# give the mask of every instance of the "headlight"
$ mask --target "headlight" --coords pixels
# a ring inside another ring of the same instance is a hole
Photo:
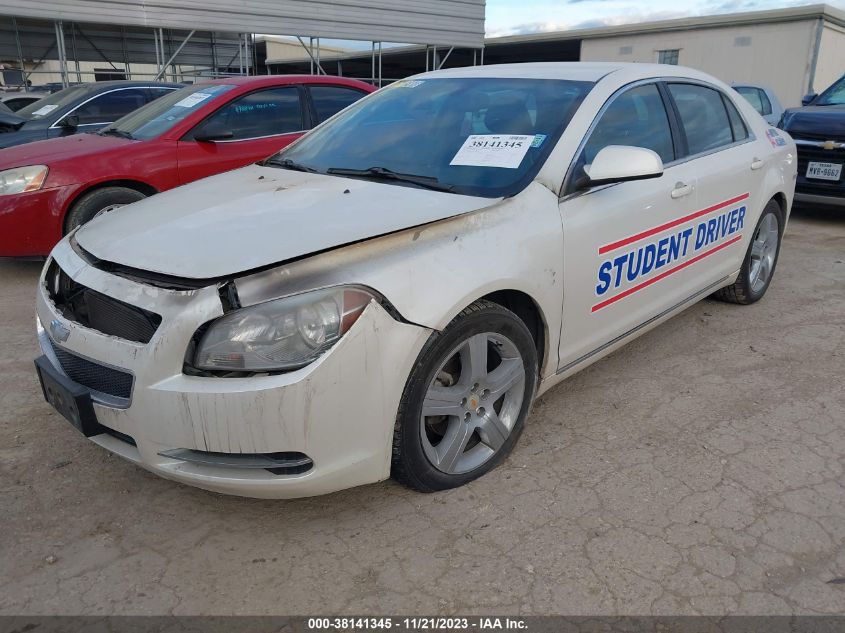
[[[36,165],[32,166],[22,167],[0,171],[0,195],[6,195],[17,194],[25,192],[36,191],[42,187],[48,173],[48,167],[44,165]]]
[[[364,288],[345,286],[309,292],[236,310],[214,321],[202,337],[195,354],[194,365],[197,369],[217,371],[279,371],[296,369],[307,365],[336,343],[353,324],[375,296]]]

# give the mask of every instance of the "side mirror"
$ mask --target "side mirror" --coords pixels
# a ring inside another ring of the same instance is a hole
[[[587,186],[593,186],[621,182],[657,178],[663,175],[664,167],[660,156],[652,150],[640,147],[615,145],[610,145],[600,150],[591,164],[583,167],[588,179]]]
[[[75,114],[70,114],[66,116],[59,122],[59,126],[68,130],[76,130],[80,124],[79,116]]]
[[[234,138],[234,132],[221,123],[212,121],[200,127],[193,135],[193,140],[200,142],[211,142]]]
[[[817,93],[811,93],[802,97],[802,106],[806,106],[808,105],[818,96]]]

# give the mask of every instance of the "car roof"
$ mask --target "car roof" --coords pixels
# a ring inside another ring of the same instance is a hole
[[[128,80],[113,80],[109,81],[90,82],[77,85],[93,91],[105,91],[103,90],[125,87],[125,88],[136,87],[173,87],[180,88],[185,86],[182,84],[169,82]],[[69,86],[73,88],[78,86]]]
[[[531,63],[503,64],[465,67],[434,71],[422,74],[416,77],[484,77],[542,79],[550,79],[597,82],[604,78],[612,75],[619,83],[659,77],[677,77],[713,81],[711,76],[691,68],[674,65],[638,63],[592,62],[535,62]]]
[[[365,86],[373,88],[369,84],[356,79],[326,75],[303,75],[291,74],[287,75],[274,75],[240,76],[215,79],[202,84],[225,84],[241,86],[255,86],[289,84],[305,84],[309,83],[346,85],[360,87]]]

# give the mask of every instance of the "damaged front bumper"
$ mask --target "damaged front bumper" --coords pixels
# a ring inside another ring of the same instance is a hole
[[[147,343],[109,335],[65,317],[51,299],[45,280],[51,262],[44,268],[37,294],[37,319],[48,327],[38,335],[42,350],[59,372],[97,386],[91,392],[96,419],[104,432],[90,436],[91,441],[163,477],[213,491],[253,497],[286,498],[317,495],[388,478],[393,431],[399,401],[409,372],[431,330],[394,319],[380,304],[372,301],[346,335],[319,359],[302,369],[282,374],[241,377],[194,376],[183,373],[185,354],[198,327],[224,314],[217,286],[185,291],[150,286],[100,270],[81,259],[65,239],[56,247],[51,258],[72,281],[96,292],[161,316],[161,322]]]

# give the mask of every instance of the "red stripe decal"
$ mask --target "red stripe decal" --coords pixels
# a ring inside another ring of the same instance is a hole
[[[592,307],[591,312],[595,312],[624,298],[661,280],[676,272],[685,268],[708,256],[721,250],[741,240],[743,236],[739,235],[731,239],[692,258],[656,276],[626,290],[597,304]]]
[[[640,240],[662,232],[708,214],[712,212],[735,203],[748,199],[750,194],[746,193],[739,196],[672,221],[621,240],[599,247],[598,254],[604,254]]]

